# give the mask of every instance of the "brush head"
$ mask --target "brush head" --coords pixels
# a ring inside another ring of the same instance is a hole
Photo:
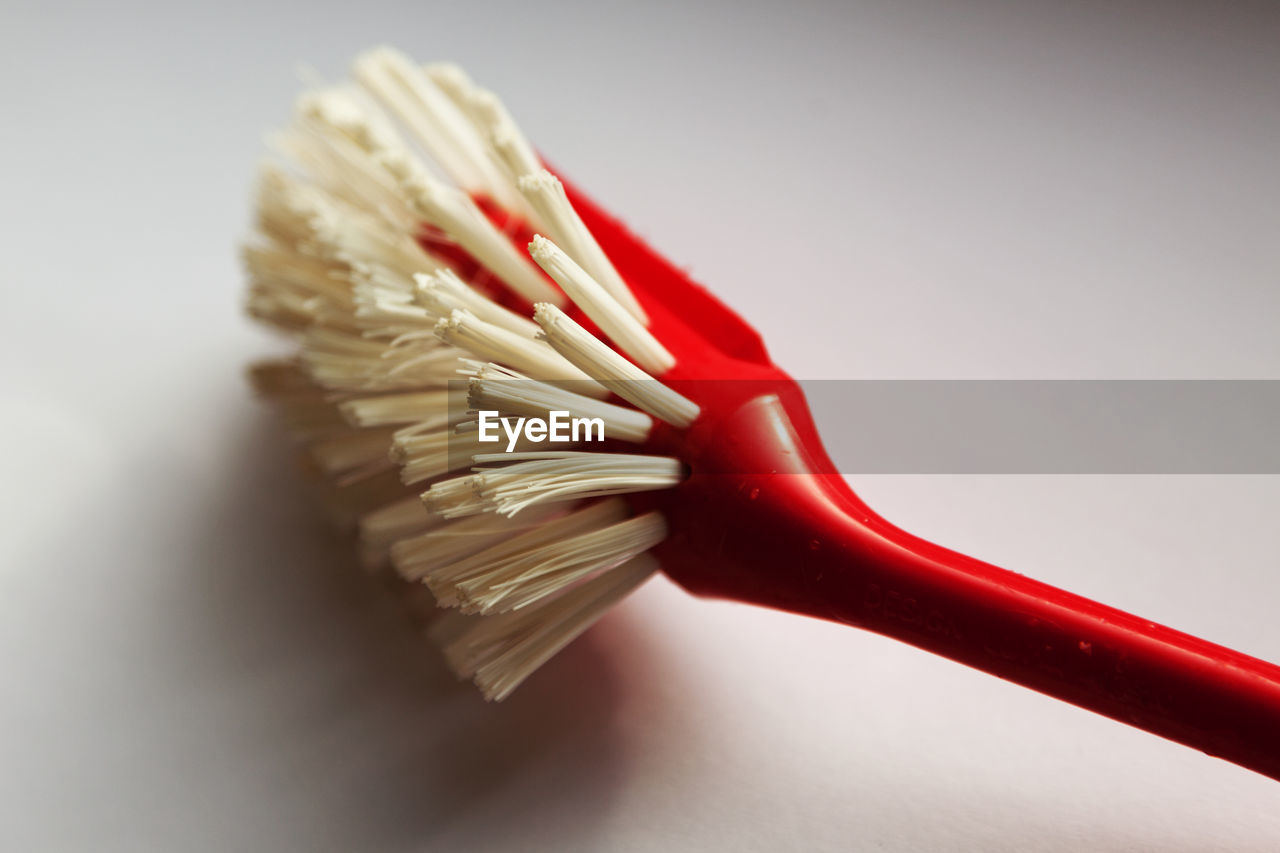
[[[501,103],[453,65],[421,66],[382,47],[356,59],[353,85],[305,94],[291,126],[275,137],[285,165],[264,168],[257,193],[258,235],[245,251],[251,315],[293,336],[297,354],[253,371],[256,388],[279,404],[318,473],[318,488],[335,517],[360,532],[362,561],[373,570],[394,572],[420,601],[422,585],[453,615],[430,630],[454,668],[477,682],[488,697],[499,699],[659,567],[657,556],[678,570],[717,563],[708,520],[740,481],[736,468],[768,469],[782,445],[758,445],[753,456],[727,457],[724,431],[752,400],[769,398],[816,443],[799,389],[769,359],[756,333],[712,296],[545,167]],[[544,425],[560,416],[600,425],[603,443],[550,442]],[[486,413],[496,414],[503,432],[493,444]]]

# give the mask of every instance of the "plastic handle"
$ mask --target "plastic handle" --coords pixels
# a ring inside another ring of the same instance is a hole
[[[846,486],[841,476],[824,470],[825,457],[815,460],[776,396],[747,403],[720,428],[721,441],[707,444],[668,516],[674,522],[673,535],[661,555],[667,572],[694,592],[732,598],[846,623],[881,633],[1055,697],[1280,779],[1280,668],[1273,665],[957,553],[905,533],[872,513]]]
[[[663,511],[672,533],[657,551],[666,573],[692,591],[821,617],[873,630],[1280,779],[1280,671],[1278,667],[956,553],[903,532],[877,516],[854,495],[825,454],[799,387],[770,361],[758,335],[745,322],[567,183],[574,204],[649,312],[654,333],[677,357],[677,368],[665,377],[704,408],[700,418],[686,434],[658,429],[646,448],[685,459],[693,474],[678,489],[633,496],[633,503]]]

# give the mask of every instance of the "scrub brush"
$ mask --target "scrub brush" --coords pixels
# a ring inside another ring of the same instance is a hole
[[[324,505],[338,523],[356,529],[365,566],[391,577],[414,604],[445,611],[427,627],[453,669],[499,700],[657,570],[692,592],[787,610],[873,630],[1280,779],[1280,668],[930,544],[881,520],[853,493],[825,453],[798,385],[772,363],[756,331],[546,166],[500,101],[451,64],[421,66],[383,47],[356,58],[352,82],[303,94],[291,125],[272,139],[280,158],[263,168],[257,190],[257,238],[244,250],[251,315],[291,335],[296,353],[251,368],[254,387],[275,402],[297,437]],[[553,443],[546,430],[560,416],[584,431]]]

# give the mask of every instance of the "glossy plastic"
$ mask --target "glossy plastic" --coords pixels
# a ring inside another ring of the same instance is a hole
[[[771,362],[755,330],[570,185],[566,187],[578,210],[651,316],[653,330],[678,358],[677,368],[663,378],[702,405],[702,415],[688,431],[659,428],[648,449],[680,456],[691,472],[679,489],[636,496],[637,505],[663,509],[672,533],[656,552],[667,574],[694,594],[728,598],[832,620],[872,630],[1280,779],[1280,668],[937,546],[894,527],[870,510],[847,485],[824,451],[799,386]]]

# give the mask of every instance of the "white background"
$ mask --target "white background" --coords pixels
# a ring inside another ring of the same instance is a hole
[[[296,89],[295,60],[336,76],[359,48],[388,40],[424,59],[454,58],[502,95],[552,161],[761,328],[778,362],[801,378],[1278,378],[1280,27],[1268,4],[1118,3],[631,4],[217,3],[204,8],[125,2],[8,6],[0,14],[0,289],[0,850],[116,850],[1280,850],[1280,787],[1274,782],[876,636],[747,607],[696,600],[656,580],[499,707],[451,681],[307,507],[280,431],[246,394],[240,366],[277,345],[240,317],[236,241],[247,232],[249,186],[263,131],[285,119]],[[879,477],[856,478],[859,493],[897,524],[953,547],[1272,660],[1279,659],[1280,484],[1275,477]]]

